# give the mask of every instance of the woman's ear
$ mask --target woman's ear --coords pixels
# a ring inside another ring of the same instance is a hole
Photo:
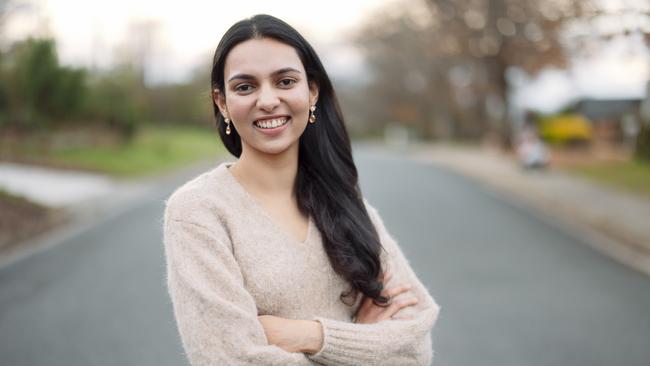
[[[310,105],[315,105],[318,99],[319,91],[319,86],[314,82],[310,82],[310,88],[309,86],[310,94]]]
[[[214,102],[218,107],[222,115],[226,117],[228,116],[225,101],[225,95],[223,95],[219,89],[215,88],[212,91],[212,97]]]

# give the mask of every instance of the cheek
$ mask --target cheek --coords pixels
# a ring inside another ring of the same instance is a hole
[[[297,90],[293,91],[289,96],[288,94],[287,100],[293,110],[293,113],[304,113],[302,114],[308,113],[309,105],[309,94],[307,89],[303,90]]]
[[[254,101],[252,98],[248,98],[240,96],[236,96],[230,98],[227,103],[228,110],[231,116],[235,121],[239,122],[243,119],[248,118],[248,115],[254,105]]]

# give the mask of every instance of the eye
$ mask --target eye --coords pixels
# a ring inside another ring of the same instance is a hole
[[[296,81],[297,80],[287,78],[280,80],[280,82],[279,83],[283,86],[289,86],[295,83]]]
[[[250,89],[252,86],[248,84],[240,84],[235,87],[235,91],[244,92],[250,91]]]

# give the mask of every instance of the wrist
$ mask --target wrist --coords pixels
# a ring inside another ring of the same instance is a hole
[[[322,348],[323,338],[323,333],[322,324],[317,321],[302,320],[303,324],[302,325],[305,334],[303,346],[301,352],[306,353],[313,354],[318,352]]]

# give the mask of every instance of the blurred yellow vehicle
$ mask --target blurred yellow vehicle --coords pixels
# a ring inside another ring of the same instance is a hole
[[[546,141],[551,143],[562,144],[573,143],[590,142],[593,137],[593,131],[592,124],[582,115],[575,113],[569,113],[540,118],[539,125],[540,136]]]

